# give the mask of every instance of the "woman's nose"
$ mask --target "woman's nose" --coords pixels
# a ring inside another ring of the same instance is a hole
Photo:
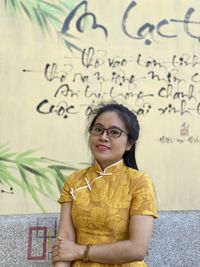
[[[106,140],[108,140],[109,136],[108,131],[105,129],[103,133],[100,135],[101,139]]]

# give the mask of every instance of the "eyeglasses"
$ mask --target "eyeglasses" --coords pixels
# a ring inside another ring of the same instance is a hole
[[[110,137],[116,138],[120,137],[122,133],[126,133],[124,134],[128,135],[128,133],[116,127],[112,127],[108,128],[107,129],[101,126],[94,126],[89,129],[89,130],[92,135],[103,135],[103,134],[106,130],[107,135]]]

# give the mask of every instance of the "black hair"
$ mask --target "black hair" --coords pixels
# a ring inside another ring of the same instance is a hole
[[[99,116],[100,115],[105,112],[116,112],[118,115],[123,121],[126,127],[126,129],[128,133],[128,140],[129,144],[132,144],[131,148],[123,154],[123,158],[125,165],[131,168],[139,170],[136,161],[135,155],[136,145],[136,141],[138,140],[140,127],[138,122],[137,117],[133,112],[123,105],[116,102],[111,102],[107,104],[101,104],[95,109],[94,109],[89,113],[88,117],[89,121],[88,130],[92,128],[94,125],[96,121]]]

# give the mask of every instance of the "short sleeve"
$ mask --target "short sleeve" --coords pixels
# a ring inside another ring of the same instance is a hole
[[[61,192],[61,194],[58,200],[58,201],[61,205],[63,203],[72,201],[72,197],[70,193],[70,189],[69,180],[71,178],[67,178],[67,179],[64,184],[63,188]]]
[[[158,217],[157,208],[157,203],[153,183],[150,177],[146,175],[143,174],[137,178],[137,182],[133,185],[132,192],[132,201],[130,211],[130,215],[150,215],[156,218]]]

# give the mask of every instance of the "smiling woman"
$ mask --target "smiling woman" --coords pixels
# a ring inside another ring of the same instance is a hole
[[[144,260],[148,247],[151,236],[153,224],[153,219],[158,217],[153,185],[149,176],[139,171],[137,165],[135,157],[135,152],[136,142],[139,136],[139,124],[135,115],[128,109],[122,105],[114,102],[100,106],[89,114],[90,123],[88,127],[90,148],[94,159],[92,166],[74,173],[66,181],[60,197],[58,201],[61,203],[61,210],[60,221],[57,240],[52,251],[52,260],[56,267],[81,266],[107,267],[110,264],[120,265],[125,263],[127,267],[147,266]]]

